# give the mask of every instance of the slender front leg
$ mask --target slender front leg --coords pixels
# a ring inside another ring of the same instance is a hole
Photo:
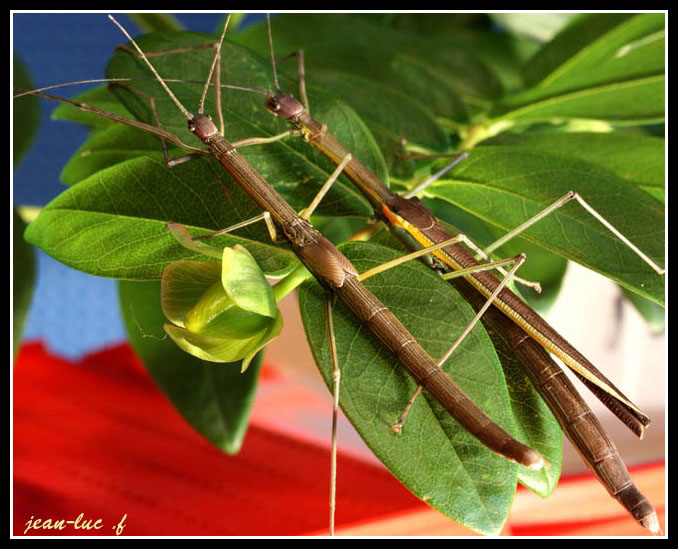
[[[334,302],[334,296],[328,291],[326,291],[326,317],[328,328],[328,339],[332,364],[333,392],[332,432],[331,437],[331,460],[330,483],[330,535],[334,536],[336,501],[336,483],[337,461],[337,435],[340,385],[341,373],[338,360],[332,310]]]
[[[520,255],[503,261],[506,262],[514,262],[515,264],[501,283],[497,287],[462,333],[444,355],[440,359],[437,364],[440,368],[445,363],[479,321],[487,310],[493,303],[495,299],[513,276],[516,271],[524,262],[526,258],[525,254]],[[400,416],[396,424],[392,426],[393,431],[399,434],[402,433],[402,428],[405,420],[410,410],[423,388],[421,385],[418,385],[413,395],[408,402]]]

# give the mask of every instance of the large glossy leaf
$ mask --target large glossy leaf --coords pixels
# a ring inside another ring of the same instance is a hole
[[[242,443],[246,430],[261,362],[261,356],[253,361],[245,372],[241,372],[241,363],[216,363],[203,361],[182,352],[163,331],[163,325],[166,321],[160,306],[160,282],[132,282],[120,281],[119,288],[121,309],[130,341],[154,380],[191,425],[209,440],[228,453],[237,453]]]
[[[162,157],[159,152],[160,140],[156,137],[125,125],[112,125],[91,136],[75,153],[68,162],[61,173],[61,181],[67,185],[72,185],[86,179],[101,170],[142,155],[158,158]]]
[[[431,505],[463,524],[485,533],[497,533],[504,521],[513,496],[517,467],[491,452],[461,428],[438,404],[427,397],[418,399],[406,421],[402,435],[395,435],[391,428],[415,387],[415,383],[367,331],[355,322],[355,318],[340,302],[333,309],[339,361],[342,372],[340,398],[342,408],[372,450],[408,488]],[[402,321],[432,356],[441,356],[474,315],[449,284],[419,263],[410,263],[369,279],[365,282]],[[445,368],[470,396],[491,416],[503,426],[513,431],[513,417],[502,370],[487,335],[479,326],[454,354]],[[313,354],[329,387],[332,382],[324,308],[324,292],[316,283],[309,283],[300,290],[300,308]],[[395,251],[373,244],[355,243],[340,246],[359,270],[363,271],[397,255]]]
[[[501,93],[501,89],[508,90],[522,87],[522,67],[525,61],[533,55],[540,46],[536,43],[507,32],[499,32],[491,14],[469,13],[392,13],[388,14],[360,14],[361,17],[381,26],[417,34],[431,43],[430,51],[454,54],[457,64],[443,63],[443,70],[463,92],[471,96],[494,98],[496,93]],[[467,108],[473,107],[474,101],[468,100]],[[478,88],[481,93],[473,93],[473,88]],[[478,65],[479,60],[485,67]],[[459,55],[462,51],[466,55]]]
[[[432,195],[447,200],[491,224],[508,231],[534,215],[570,190],[576,190],[594,208],[656,262],[663,264],[665,239],[663,205],[643,191],[608,171],[586,162],[551,153],[511,146],[478,147],[468,160],[453,170],[449,177],[434,184],[426,191]],[[611,278],[624,286],[661,304],[664,300],[664,277],[658,275],[602,225],[575,202],[571,202],[526,231],[524,237],[564,257],[581,263]]]
[[[525,74],[528,85],[551,86],[561,83],[581,81],[582,75],[594,76],[591,71],[598,71],[597,80],[602,81],[610,78],[612,74],[629,74],[631,67],[624,64],[630,59],[625,56],[646,46],[651,46],[651,50],[641,50],[643,56],[651,53],[644,68],[639,63],[634,66],[636,71],[655,70],[659,67],[655,63],[664,57],[654,55],[656,48],[663,43],[664,14],[605,13],[581,15],[565,28],[536,55],[525,67]],[[605,67],[606,62],[613,64]]]
[[[506,33],[499,33],[493,28],[489,28],[484,31],[476,28],[461,27],[456,29],[449,28],[447,32],[431,37],[437,47],[443,48],[451,44],[458,48],[468,51],[472,51],[474,56],[483,61],[493,72],[502,84],[503,89],[507,92],[522,88],[523,84],[522,71],[524,64],[534,53],[538,49],[538,45],[528,40]]]
[[[594,133],[579,132],[571,133],[556,133],[534,132],[530,133],[514,134],[506,133],[483,142],[482,146],[497,145],[512,145],[571,156],[591,163],[611,171],[628,182],[635,184],[663,203],[665,192],[665,139],[640,134],[616,132]]]
[[[19,162],[29,147],[35,135],[39,122],[39,117],[40,109],[37,98],[33,97],[24,97],[20,101],[16,101],[13,105],[13,127],[12,144],[13,160],[16,165]],[[29,72],[18,55],[14,54],[13,59],[13,86],[26,89],[32,89],[33,85]]]
[[[490,114],[503,121],[509,120],[521,123],[529,123],[568,119],[597,119],[624,124],[635,124],[664,120],[665,80],[663,74],[633,78],[625,81],[589,85],[580,89],[564,91],[533,89],[505,98],[500,106]]]
[[[396,435],[391,429],[416,385],[386,350],[361,325],[356,325],[355,318],[342,304],[336,304],[334,320],[339,362],[342,372],[340,402],[343,410],[373,451],[406,486],[418,496],[463,524],[486,533],[497,533],[504,521],[512,499],[516,480],[516,466],[489,451],[456,424],[444,410],[427,398],[418,399],[411,411],[401,435]],[[442,355],[455,336],[454,319],[450,314],[447,300],[454,299],[451,287],[422,265],[412,263],[396,271],[391,271],[368,280],[366,285],[380,297],[412,332],[433,357]],[[512,429],[512,419],[501,368],[489,342],[481,330],[475,330],[448,365],[455,379],[485,411],[503,426]],[[300,308],[315,360],[329,385],[332,378],[324,310],[324,291],[314,283],[302,286],[300,293]],[[341,247],[361,272],[396,254],[370,244]],[[402,269],[410,270],[410,276],[402,278]]]
[[[416,57],[410,56],[389,47],[381,49],[378,42],[367,48],[361,44],[346,43],[342,44],[330,44],[323,45],[317,44],[309,53],[307,66],[309,84],[313,86],[318,85],[315,78],[317,71],[331,70],[349,75],[355,75],[390,88],[400,90],[404,97],[417,103],[426,109],[428,113],[436,113],[440,116],[462,122],[468,119],[468,109],[453,84],[445,79],[445,74],[432,68],[430,64],[423,61]],[[381,99],[389,107],[398,107],[398,101],[389,101],[382,92]],[[349,98],[349,102],[358,106],[360,99],[355,96]],[[407,120],[407,116],[401,113],[393,118]]]
[[[257,208],[237,187],[233,187],[222,168],[208,159],[200,159],[168,169],[161,160],[148,157],[139,157],[110,167],[68,189],[44,208],[38,217],[27,229],[26,238],[63,263],[91,274],[115,278],[144,280],[159,279],[164,268],[173,261],[184,258],[205,259],[199,254],[191,254],[177,242],[166,227],[167,222],[180,223],[192,229],[194,235],[204,234],[258,214]],[[238,237],[225,235],[214,245],[244,245],[256,258],[263,270],[270,273],[285,272],[296,261],[290,251],[272,244],[263,224],[244,228]]]
[[[501,95],[501,85],[493,73],[469,51],[448,43],[446,47],[433,43],[417,33],[391,29],[362,17],[349,14],[292,14],[277,16],[273,21],[273,36],[276,55],[283,55],[298,49],[304,49],[309,69],[319,68],[339,70],[361,74],[383,84],[392,80],[398,71],[398,60],[408,58],[425,67],[425,71],[438,76],[430,85],[438,91],[451,87],[459,94],[488,99]],[[372,55],[383,55],[389,49],[392,53],[390,66],[376,68],[370,75],[366,72],[360,55],[343,58],[333,55],[325,55],[334,47],[341,50],[357,52],[362,49],[368,57]],[[264,24],[244,30],[234,38],[264,56],[269,56],[267,32]],[[397,87],[414,100],[428,105],[429,92],[422,92],[421,83],[405,77]],[[307,75],[308,83],[313,84],[313,70],[308,70]],[[400,116],[394,111],[395,118]]]
[[[528,63],[526,72],[531,85],[524,91],[505,97],[494,110],[495,115],[501,114],[501,118],[524,122],[562,118],[593,118],[625,123],[664,119],[664,76],[665,70],[664,47],[664,14],[597,14],[580,18],[564,30]]]
[[[34,288],[35,274],[35,256],[34,249],[23,239],[23,233],[26,225],[14,207],[12,211],[13,219],[13,238],[12,261],[13,278],[12,297],[12,315],[13,355],[15,356],[21,342],[24,325],[29,311]]]

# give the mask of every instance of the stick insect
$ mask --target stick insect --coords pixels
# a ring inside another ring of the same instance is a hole
[[[631,484],[624,466],[611,443],[595,419],[591,420],[591,431],[597,433],[597,439],[581,441],[579,434],[572,430],[572,422],[561,411],[559,416],[564,428],[579,447],[580,451],[589,465],[608,488],[643,526],[656,532],[656,515],[647,501]],[[406,223],[415,229],[434,222],[434,218],[419,206],[411,205],[411,219],[405,221],[394,213],[389,207],[407,208],[409,204],[404,201],[397,202],[397,197],[392,193],[362,165],[357,160],[353,160],[353,165],[348,168],[351,178],[371,200],[384,219],[393,227],[407,231]],[[311,143],[335,161],[347,152],[327,133],[327,129],[310,118],[299,103],[282,93],[278,93],[266,102],[271,111],[293,121]],[[621,400],[627,402],[621,407],[609,400],[607,393],[588,381],[588,386],[640,436],[648,419],[622,396]],[[572,405],[584,410],[589,410],[571,386],[564,385],[558,390],[559,396],[550,402],[552,406],[557,411],[566,397],[577,403]],[[610,454],[610,465],[616,473],[610,474],[608,468],[599,465],[595,455]],[[542,358],[528,346],[523,355],[543,364],[548,364],[548,359]],[[510,338],[511,326],[501,319],[496,317],[495,323],[504,326],[505,337]],[[446,234],[440,225],[430,233]],[[432,239],[427,237],[426,242],[439,241],[444,236],[437,236]],[[467,297],[473,300],[473,291],[467,289]],[[541,368],[554,368],[559,372],[558,367],[554,365]],[[612,384],[604,383],[609,389]],[[588,362],[582,357],[579,361]],[[420,230],[414,236],[420,236]],[[629,490],[624,494],[625,486]]]
[[[658,532],[656,513],[645,497],[635,488],[615,448],[591,412],[571,384],[565,383],[551,393],[544,391],[544,372],[549,377],[563,374],[547,356],[537,353],[535,343],[529,343],[511,323],[510,318],[520,326],[522,322],[511,305],[505,307],[500,298],[494,302],[497,309],[502,309],[508,317],[504,319],[493,310],[488,321],[509,341],[514,340],[512,346],[531,375],[533,381],[558,417],[565,432],[575,444],[588,466],[608,489],[640,524],[654,533]],[[449,234],[420,201],[410,199],[425,187],[420,185],[403,199],[391,191],[368,169],[356,159],[346,168],[350,179],[370,200],[378,217],[411,248],[413,242],[425,246],[449,238]],[[302,51],[297,51],[298,65],[299,91],[303,104],[281,90],[278,83],[269,18],[268,28],[275,92],[269,95],[266,104],[269,111],[285,119],[299,129],[306,140],[330,159],[336,161],[336,155],[344,156],[346,149],[336,141],[327,127],[313,119],[308,112]],[[582,365],[601,380],[605,379],[592,365],[535,315],[529,312],[525,319],[532,318],[523,328],[527,334],[563,359],[569,367]],[[618,391],[605,380],[600,386],[581,375],[582,370],[574,370],[579,378],[633,431],[641,437],[650,420],[624,397],[617,403],[610,399],[610,394]],[[473,263],[459,245],[454,245],[455,251],[448,255],[438,252],[433,254],[439,263],[430,263],[432,267],[448,270],[466,267]],[[467,281],[481,291],[484,284],[480,279],[492,280],[488,272],[466,276]],[[660,275],[665,272],[627,240],[628,245],[651,267]],[[561,204],[570,199],[577,198],[583,207],[596,215],[575,193],[571,192],[553,205]],[[574,417],[587,418],[590,427],[580,430]],[[466,286],[461,290],[468,299],[474,300],[474,290]],[[499,246],[498,242],[484,251],[488,253]],[[514,296],[506,289],[505,294],[513,300]],[[568,418],[568,409],[576,412]],[[539,334],[552,334],[544,339]],[[544,332],[537,325],[544,326]],[[586,430],[588,435],[580,436]],[[624,241],[623,235],[616,233]]]
[[[284,212],[286,207],[288,212],[290,208],[286,206],[281,202],[279,202],[279,199],[275,198],[275,195],[268,195],[268,191],[256,191],[264,193],[261,196],[257,195],[262,204],[265,205],[270,206],[270,202],[271,200],[277,203]],[[161,131],[156,128],[144,127],[149,131],[153,132],[154,134],[169,140],[169,134],[165,131]],[[324,267],[320,264],[315,264],[318,266],[314,267],[319,271],[323,271]],[[296,222],[296,217],[292,220],[295,224],[300,223],[303,227],[304,223]],[[341,264],[348,268],[348,264],[344,263],[342,264],[343,260],[339,260]],[[306,229],[302,227],[302,233],[306,232]],[[331,284],[333,279],[330,279],[330,284]],[[408,342],[408,347],[412,346]],[[313,261],[312,257],[308,260]],[[249,170],[249,168],[241,168],[244,169]],[[275,210],[278,208],[271,208]],[[335,257],[341,257],[340,255]],[[100,115],[101,113],[96,112]],[[319,242],[324,242],[323,240]],[[82,108],[82,105],[79,106]],[[321,244],[321,246],[325,246]]]

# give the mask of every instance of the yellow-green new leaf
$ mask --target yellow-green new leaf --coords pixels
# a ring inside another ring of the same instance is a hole
[[[165,325],[165,331],[181,349],[198,358],[214,362],[232,362],[243,360],[243,371],[256,353],[278,334],[282,328],[282,319],[275,303],[272,290],[253,258],[243,247],[235,249],[225,248],[223,264],[188,261],[178,261],[168,266],[163,273],[161,289],[161,298],[163,313],[173,323]]]

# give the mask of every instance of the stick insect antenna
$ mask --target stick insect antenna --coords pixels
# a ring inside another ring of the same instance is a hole
[[[236,90],[256,93],[270,97],[273,95],[271,91],[261,89],[248,87],[229,84],[221,84],[220,87],[225,88]]]
[[[268,12],[266,15],[267,21],[269,46],[272,65],[273,76],[274,80],[274,85],[277,92],[281,91],[277,75],[277,71],[274,53],[272,34],[271,25],[270,15]]]
[[[204,104],[211,80],[217,63],[221,60],[220,53],[229,23],[232,15],[229,13],[226,20],[220,39],[216,47],[216,51],[203,91],[203,93],[200,100],[198,114],[204,114]]]
[[[194,119],[194,117],[183,105],[170,89],[151,63],[138,45],[125,29],[113,16],[109,14],[108,17],[123,33],[128,38],[144,61],[158,80],[170,97],[188,120]]]

